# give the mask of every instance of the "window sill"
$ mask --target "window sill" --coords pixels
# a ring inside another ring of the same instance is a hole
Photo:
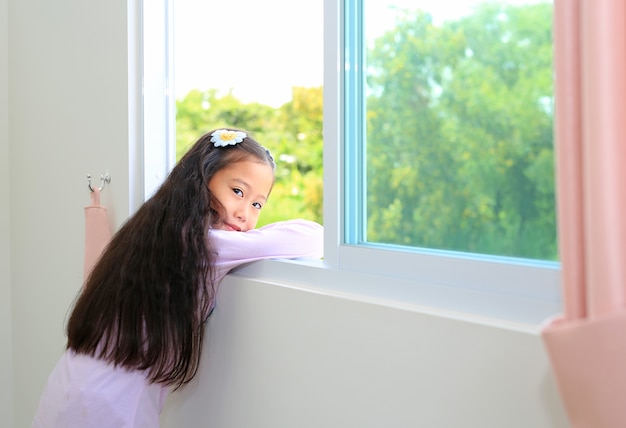
[[[511,330],[537,334],[545,320],[561,312],[561,301],[546,301],[502,293],[488,292],[440,285],[368,273],[349,272],[330,268],[320,261],[312,260],[262,260],[241,267],[232,272],[231,276],[247,278],[263,282],[329,296],[412,311]]]

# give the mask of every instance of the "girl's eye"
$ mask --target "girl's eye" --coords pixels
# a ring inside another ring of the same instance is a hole
[[[243,192],[242,190],[238,188],[234,188],[233,191],[236,195],[241,196],[243,196]]]
[[[263,208],[262,207],[262,204],[258,202],[255,202],[252,204],[254,208],[259,209]]]

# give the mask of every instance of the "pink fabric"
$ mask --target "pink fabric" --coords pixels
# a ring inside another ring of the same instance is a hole
[[[579,44],[580,32],[579,18],[580,10],[578,1],[558,1],[554,1],[554,16],[555,72],[557,77],[555,81],[556,111],[555,129],[556,181],[558,189],[557,208],[558,214],[559,250],[562,269],[562,282],[568,286],[563,288],[563,297],[565,317],[569,319],[583,318],[586,314],[586,304],[584,284],[585,270],[584,253],[582,151],[582,121],[580,79],[581,81]]]
[[[626,180],[626,5],[623,0],[555,0],[556,92],[556,135],[559,235],[563,282],[564,316],[545,327],[542,334],[563,402],[573,428],[626,427],[626,343],[623,337],[626,327],[626,238],[626,195],[622,188]]]
[[[562,400],[565,406],[572,428],[620,428],[626,426],[626,371],[624,367],[626,360],[626,347],[623,338],[626,327],[626,311],[622,311],[604,316],[598,316],[591,319],[568,321],[557,321],[544,331],[543,337],[558,385]]]
[[[84,280],[86,280],[92,269],[102,253],[102,252],[111,239],[111,232],[110,225],[108,220],[106,208],[100,205],[100,191],[96,186],[91,193],[91,205],[85,208],[85,237],[84,260]]]
[[[587,270],[586,287],[588,295],[588,315],[593,316],[625,308],[626,264],[623,259],[626,254],[626,195],[623,188],[626,180],[626,2],[622,0],[599,0],[589,1],[581,0],[581,16],[583,40],[582,46],[583,96],[582,100],[583,114],[583,166],[585,197],[585,254]]]

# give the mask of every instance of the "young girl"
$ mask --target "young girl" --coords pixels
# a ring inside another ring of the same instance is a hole
[[[198,368],[206,320],[214,307],[218,283],[233,268],[247,262],[269,258],[322,257],[322,227],[316,223],[303,220],[285,221],[255,229],[259,215],[269,196],[274,180],[274,162],[269,152],[243,131],[234,129],[219,129],[203,135],[180,161],[153,197],[143,204],[115,235],[95,266],[75,304],[67,326],[67,349],[51,374],[34,417],[33,427],[158,427],[160,412],[169,389],[182,386],[193,378]]]

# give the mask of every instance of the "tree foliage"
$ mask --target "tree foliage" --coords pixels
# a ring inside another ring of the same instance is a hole
[[[501,255],[546,259],[556,259],[553,150],[551,6],[544,4],[519,7],[485,4],[467,17],[435,27],[429,15],[419,12],[406,14],[395,29],[379,38],[368,53],[368,86],[372,95],[367,99],[368,241]]]
[[[270,150],[277,163],[276,180],[269,202],[264,208],[258,225],[291,218],[305,218],[322,223],[322,87],[308,88],[294,87],[292,91],[292,100],[277,109],[257,103],[243,103],[231,94],[221,97],[217,97],[217,90],[202,91],[192,90],[182,99],[177,101],[177,128],[176,132],[177,148],[177,160],[203,134],[215,128],[231,126],[247,130],[262,144]]]
[[[418,11],[405,11],[394,28],[374,41],[367,53],[367,241],[536,259],[557,259],[554,189],[553,145],[552,9],[548,4],[509,6],[486,3],[464,18],[435,25],[428,14]],[[230,94],[218,98],[216,90],[190,92],[177,103],[177,144],[179,157],[201,134],[216,127],[233,126],[247,129],[272,152],[277,162],[276,183],[259,225],[296,216],[322,222],[322,88],[294,88],[291,101],[277,109],[257,103],[243,103]]]

